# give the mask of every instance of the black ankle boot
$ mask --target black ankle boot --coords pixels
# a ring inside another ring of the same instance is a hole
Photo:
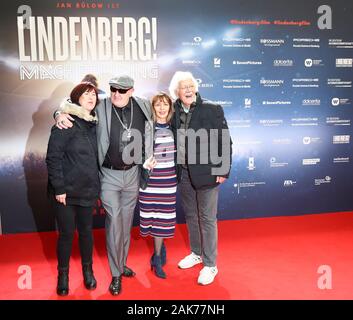
[[[94,276],[92,267],[92,263],[88,263],[90,264],[83,264],[82,267],[84,282],[85,287],[89,290],[93,290],[96,289],[97,283],[97,282]]]
[[[161,247],[161,263],[163,267],[166,263],[167,256],[166,249],[164,242],[164,240]]]
[[[166,275],[163,269],[162,268],[161,260],[161,256],[158,256],[154,254],[151,259],[151,270],[154,271],[155,275],[160,278],[165,279],[166,277]]]
[[[59,269],[58,272],[57,292],[57,294],[61,296],[65,296],[68,295],[69,291],[69,270],[67,269]]]

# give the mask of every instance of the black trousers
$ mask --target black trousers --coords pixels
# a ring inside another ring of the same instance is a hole
[[[93,207],[86,207],[75,205],[64,205],[54,200],[55,211],[59,235],[57,243],[57,247],[58,269],[64,270],[69,268],[69,263],[72,250],[72,244],[75,232],[77,226],[79,237],[79,245],[82,264],[88,264],[92,263],[93,245],[93,236],[92,231],[93,217],[92,213],[93,211]]]

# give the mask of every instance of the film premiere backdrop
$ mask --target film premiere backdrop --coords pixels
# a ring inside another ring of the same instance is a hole
[[[100,81],[101,88],[108,91],[107,81],[116,74],[129,73],[136,79],[136,94],[150,98],[157,90],[166,90],[175,70],[190,70],[197,78],[202,96],[221,104],[224,108],[234,143],[233,165],[230,179],[221,187],[219,206],[219,219],[232,219],[282,215],[291,215],[352,210],[352,151],[351,147],[352,91],[353,6],[351,1],[241,1],[194,1],[134,0],[114,2],[102,1],[95,2],[19,1],[8,2],[1,10],[1,65],[0,189],[1,195],[0,209],[2,233],[10,233],[52,230],[56,227],[46,195],[47,172],[44,160],[54,110],[86,73],[95,73]],[[94,216],[96,226],[103,226],[104,214],[98,205]],[[178,222],[184,221],[179,207]]]

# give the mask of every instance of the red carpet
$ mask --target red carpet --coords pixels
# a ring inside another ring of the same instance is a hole
[[[186,225],[178,225],[175,238],[167,241],[168,260],[165,269],[169,279],[164,280],[156,278],[149,269],[148,262],[153,249],[151,239],[139,238],[138,228],[133,228],[133,236],[128,264],[138,274],[134,279],[123,278],[123,292],[118,296],[113,298],[107,290],[111,279],[105,249],[104,229],[95,231],[94,268],[99,287],[94,291],[88,291],[83,287],[77,240],[75,241],[70,273],[70,295],[64,298],[60,298],[55,294],[56,278],[56,259],[55,252],[56,236],[55,232],[11,235],[0,236],[0,261],[1,265],[0,284],[0,299],[104,299],[144,300],[215,299],[233,300],[248,299],[353,299],[353,214],[348,212],[328,214],[254,219],[219,222],[219,252],[218,265],[219,273],[214,283],[208,286],[197,285],[196,281],[201,265],[188,270],[177,269],[177,262],[188,253]],[[319,289],[317,284],[320,276],[317,269],[322,265],[329,265],[332,271],[332,289]],[[30,266],[32,273],[32,289],[19,289],[18,284],[19,275],[18,268],[22,265]]]

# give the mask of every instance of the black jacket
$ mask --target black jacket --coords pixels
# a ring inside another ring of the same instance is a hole
[[[205,100],[197,93],[196,104],[192,114],[188,129],[192,129],[196,132],[202,128],[207,132],[208,140],[196,139],[195,150],[196,161],[191,164],[189,151],[186,158],[192,184],[195,189],[205,189],[217,186],[216,177],[221,176],[228,178],[230,172],[232,160],[232,142],[227,124],[222,107]],[[228,158],[229,163],[224,170],[216,175],[212,174],[212,169],[220,168],[221,164],[215,164],[212,160],[210,154],[213,145],[213,149],[217,144],[218,150],[218,155],[221,157],[222,145],[229,145],[224,156]],[[180,143],[177,139],[177,130],[181,128],[180,114],[182,106],[179,98],[174,104],[175,112],[172,121],[172,127],[177,147]],[[180,182],[181,170],[181,165],[178,164],[177,172],[178,178]],[[222,128],[227,133],[226,138],[222,140]],[[208,150],[207,154],[199,151],[203,150],[207,150],[206,145],[208,145]],[[210,138],[213,137],[216,142],[212,145]],[[186,138],[186,147],[188,147],[189,137]],[[218,138],[214,135],[218,132]],[[216,131],[211,131],[211,129],[216,129]]]
[[[82,108],[70,103],[70,107],[64,111],[70,114],[75,120],[72,128],[61,130],[54,126],[51,131],[48,147],[46,160],[48,171],[48,192],[54,195],[58,195],[66,193],[66,203],[70,205],[92,206],[98,197],[100,188],[97,145],[95,117],[85,115],[86,120],[83,119]]]

